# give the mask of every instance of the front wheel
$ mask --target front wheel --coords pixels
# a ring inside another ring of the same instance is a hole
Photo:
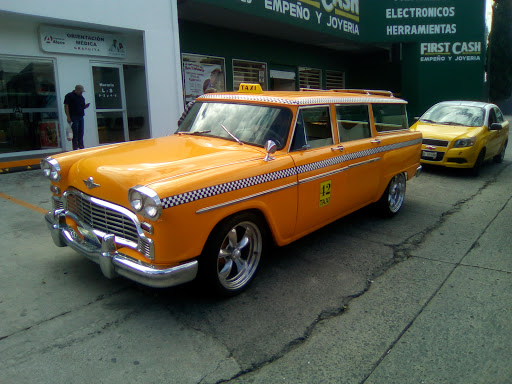
[[[211,234],[200,258],[199,271],[204,282],[216,292],[224,296],[233,296],[245,290],[255,275],[261,258],[265,240],[264,223],[258,215],[247,212],[230,217],[219,224]]]
[[[380,199],[377,203],[381,212],[386,216],[393,216],[397,214],[400,210],[403,204],[405,199],[406,185],[405,173],[401,173],[394,176],[390,181],[385,191]]]

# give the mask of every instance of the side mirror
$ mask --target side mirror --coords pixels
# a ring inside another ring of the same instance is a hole
[[[498,131],[502,129],[502,124],[498,123],[492,123],[490,127],[489,126],[489,130],[494,130]]]
[[[271,140],[268,140],[265,145],[265,150],[267,153],[264,159],[264,161],[268,161],[267,162],[272,160],[276,158],[270,156],[275,153],[277,149],[277,146],[275,142]]]

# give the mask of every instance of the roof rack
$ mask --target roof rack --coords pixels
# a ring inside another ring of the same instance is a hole
[[[353,89],[332,89],[326,90],[322,89],[300,88],[300,91],[304,91],[325,92],[337,92],[352,93],[368,95],[377,95],[384,96],[395,97],[393,93],[391,91],[381,90],[375,90]]]

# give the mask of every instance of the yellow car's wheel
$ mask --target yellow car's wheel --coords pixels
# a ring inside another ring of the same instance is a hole
[[[403,204],[405,199],[406,185],[405,173],[401,173],[394,176],[390,181],[385,191],[377,204],[382,213],[386,216],[393,216],[399,212]]]
[[[204,282],[217,293],[226,296],[233,296],[245,290],[254,277],[258,268],[265,242],[265,231],[266,227],[262,219],[256,214],[249,212],[245,212],[230,217],[219,224],[212,233],[199,260],[199,271]]]

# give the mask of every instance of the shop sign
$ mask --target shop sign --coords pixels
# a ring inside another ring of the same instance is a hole
[[[428,42],[420,43],[420,62],[466,62],[481,61],[482,47],[482,42],[478,41],[472,41],[468,42]]]
[[[73,54],[103,56],[124,58],[126,54],[125,40],[122,36],[100,32],[82,30],[41,25],[40,28],[40,41],[41,49],[46,52]]]
[[[482,0],[374,0],[370,1],[354,0],[224,0],[222,6],[249,15],[291,24],[297,27],[309,29],[352,40],[375,43],[380,42],[417,42],[424,41],[472,39],[484,35],[483,8]],[[219,7],[219,0],[195,0],[199,2]]]

